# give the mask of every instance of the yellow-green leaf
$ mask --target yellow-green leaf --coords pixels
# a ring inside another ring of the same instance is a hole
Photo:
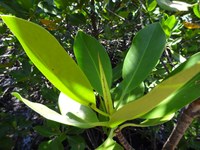
[[[165,80],[160,84],[157,86],[150,92],[144,96],[135,101],[131,102],[127,104],[111,115],[110,124],[111,127],[114,127],[120,124],[125,121],[134,119],[139,117],[143,115],[148,112],[154,108],[160,103],[183,86],[184,85],[197,74],[200,72],[200,62],[196,63],[196,64],[189,68],[184,70]]]
[[[1,15],[2,19],[17,38],[23,47],[26,53],[31,60],[35,65],[46,77],[54,86],[74,100],[84,105],[88,105],[91,103],[95,104],[95,97],[91,86],[86,76],[85,75],[73,60],[55,38],[47,31],[43,28],[36,24],[16,17],[5,15]]]

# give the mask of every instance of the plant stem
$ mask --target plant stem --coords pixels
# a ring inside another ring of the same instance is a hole
[[[124,148],[126,150],[135,150],[128,142],[125,138],[121,132],[121,130],[122,129],[118,128],[115,130],[116,136],[118,139],[120,143]]]
[[[177,123],[177,124],[174,128],[171,134],[163,146],[162,150],[174,150],[178,144],[185,132],[192,122],[196,117],[200,116],[200,98],[190,104],[183,112],[180,117],[180,118]]]
[[[102,115],[108,117],[110,117],[110,115],[104,112],[99,109],[93,104],[91,104],[90,107],[97,112]]]

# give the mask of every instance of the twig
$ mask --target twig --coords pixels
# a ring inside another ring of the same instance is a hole
[[[121,144],[125,149],[126,150],[135,150],[128,142],[125,138],[121,132],[120,128],[118,128],[115,130],[116,136]]]
[[[178,144],[185,132],[188,128],[192,122],[195,118],[200,116],[200,98],[190,104],[183,112],[180,117],[180,118],[177,123],[177,124],[174,128],[171,134],[163,146],[162,150],[174,150],[177,146]]]

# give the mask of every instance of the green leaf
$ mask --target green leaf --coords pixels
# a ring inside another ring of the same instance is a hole
[[[112,70],[113,74],[113,82],[116,81],[122,77],[122,70],[123,64],[121,61],[118,65],[117,63],[117,66],[113,68],[113,72]]]
[[[40,143],[38,150],[64,150],[64,147],[62,143],[66,138],[67,136],[63,134],[63,135],[57,137],[52,140],[41,142],[43,143]]]
[[[115,127],[125,121],[134,119],[140,117],[145,114],[147,113],[154,108],[160,103],[166,99],[169,96],[185,85],[185,84],[197,74],[200,72],[200,62],[196,64],[189,68],[184,70],[165,80],[157,86],[150,92],[144,96],[135,101],[129,103],[124,106],[111,115],[110,124],[111,127]]]
[[[193,7],[193,11],[195,15],[199,18],[200,18],[200,8],[199,4],[195,4]]]
[[[163,30],[164,28],[165,34],[169,37],[171,34],[172,30],[177,22],[176,17],[173,15],[169,17],[162,23]]]
[[[200,85],[200,73],[199,73],[186,84],[178,90],[168,97],[161,103],[156,107],[144,116],[141,117],[144,118],[151,119],[155,118],[159,118],[169,114],[173,113],[182,108],[193,101],[200,97],[200,91],[199,93]],[[191,58],[181,65],[175,70],[174,70],[170,76],[171,76],[182,70],[184,70],[191,67],[192,66],[198,61],[200,61],[200,53],[194,54]]]
[[[190,9],[188,8],[193,6],[192,5],[184,2],[179,1],[165,0],[157,0],[158,5],[163,9],[170,11],[187,11]]]
[[[122,74],[123,80],[120,85],[119,88],[123,89],[121,96],[119,99],[122,100],[125,95],[130,92],[140,84],[148,75],[155,66],[159,59],[163,51],[165,46],[166,40],[165,34],[161,27],[159,23],[154,23],[139,31],[132,41],[132,44],[125,58],[123,66]]]
[[[100,122],[94,123],[88,123],[82,120],[80,122],[80,118],[77,122],[77,119],[75,115],[68,114],[68,116],[64,116],[51,109],[50,109],[44,105],[39,103],[29,101],[21,97],[19,93],[13,92],[12,95],[13,95],[17,98],[23,102],[29,107],[45,118],[50,120],[58,122],[64,124],[74,126],[81,128],[89,128],[97,126],[104,126],[107,124],[105,123],[98,123]]]
[[[148,113],[144,116],[140,117],[150,119],[159,118],[164,116],[175,112],[182,108],[193,101],[197,99],[200,95],[199,88],[200,90],[200,84],[197,82],[200,81],[200,74],[194,77],[194,78],[181,88],[168,97],[161,103]]]
[[[68,4],[68,1],[66,0],[53,0],[55,5],[56,5],[57,8],[65,10]]]
[[[68,142],[70,146],[70,150],[85,150],[86,146],[86,144],[84,138],[79,135],[70,135],[72,136],[67,136]]]
[[[91,84],[96,91],[101,95],[103,95],[103,89],[102,91],[100,72],[99,68],[98,57],[99,57],[102,63],[102,67],[104,71],[107,81],[109,88],[111,87],[112,79],[112,69],[110,60],[106,51],[102,45],[94,38],[86,34],[81,31],[79,31],[75,39],[74,44],[74,51],[78,64],[81,68],[88,78]]]
[[[114,130],[115,129],[111,129],[110,133],[108,137],[100,146],[95,149],[98,150],[123,150],[123,147],[119,145],[116,141],[113,140]]]
[[[118,108],[118,109],[125,105],[126,104],[139,98],[144,95],[145,90],[144,83],[141,83],[140,85],[130,92],[125,95],[122,102],[120,103],[117,101],[115,101],[115,105],[114,106]],[[119,104],[121,105],[118,105]]]
[[[122,129],[129,126],[138,127],[146,127],[159,125],[164,123],[170,120],[174,117],[175,114],[173,113],[174,114],[167,115],[163,117],[154,119],[148,119],[143,121],[139,124],[131,123],[126,123],[121,126],[120,125],[120,129]]]
[[[44,137],[48,137],[52,136],[59,135],[61,132],[57,130],[52,130],[54,129],[46,126],[35,126],[34,129],[35,131]]]
[[[91,103],[95,104],[95,97],[91,86],[88,80],[82,71],[54,37],[47,31],[38,25],[28,21],[16,17],[4,15],[1,16],[3,20],[20,42],[28,56],[35,65],[46,77],[54,86],[74,100],[84,105],[88,105]]]
[[[103,93],[103,97],[106,109],[109,114],[112,114],[114,112],[112,99],[111,98],[110,89],[109,89],[107,81],[105,75],[102,65],[100,58],[101,57],[98,57],[99,65],[100,74],[101,82]]]
[[[86,23],[86,19],[84,15],[81,13],[74,13],[76,14],[71,14],[68,19],[70,23],[70,24],[78,26],[79,25],[85,24]]]
[[[80,103],[77,102],[73,100],[69,97],[66,95],[62,93],[61,92],[58,99],[58,103],[60,111],[63,117],[64,116],[69,115],[69,118],[72,114],[78,118],[79,118],[80,122],[85,122],[89,123],[94,122],[98,122],[98,119],[95,112],[90,108],[80,104]]]
[[[162,124],[170,120],[174,117],[175,114],[173,114],[175,113],[164,116],[160,118],[152,119],[148,119],[140,123],[140,127],[146,127],[153,126],[157,125]]]
[[[152,11],[156,8],[157,4],[156,0],[146,0],[148,1],[147,4],[148,5],[147,9],[148,11]]]
[[[34,0],[16,0],[19,5],[23,7],[22,8],[26,9],[27,10],[31,10],[29,9],[33,8],[34,4]]]

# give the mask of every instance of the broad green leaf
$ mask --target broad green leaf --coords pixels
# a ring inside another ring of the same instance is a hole
[[[107,81],[105,75],[102,65],[100,58],[99,56],[98,58],[99,64],[100,76],[101,84],[103,93],[103,97],[105,105],[107,112],[107,113],[112,114],[114,112],[112,99],[111,98],[110,89],[109,89]]]
[[[185,85],[177,91],[172,94],[164,100],[157,106],[152,110],[144,116],[140,117],[143,118],[151,119],[158,118],[159,118],[164,116],[175,112],[182,108],[193,101],[200,97],[200,83],[198,83],[200,80],[200,74],[199,74],[196,76]]]
[[[107,138],[106,141],[97,148],[95,149],[98,150],[123,150],[125,149],[121,146],[115,141],[111,138]]]
[[[141,83],[140,85],[130,92],[125,95],[123,99],[123,101],[119,102],[119,100],[117,101],[116,99],[114,103],[115,108],[119,108],[118,109],[122,107],[126,104],[139,98],[144,95],[145,87],[144,88],[144,83]],[[123,89],[119,89],[122,91],[123,91]],[[115,92],[117,92],[116,90]]]
[[[165,46],[166,40],[165,34],[159,23],[154,23],[139,31],[132,41],[132,44],[125,58],[122,70],[122,74],[123,80],[119,87],[119,88],[123,89],[120,99],[121,101],[125,95],[125,94],[130,92],[135,88],[145,79],[155,66],[159,59],[163,51]]]
[[[147,0],[147,6],[148,4],[147,9],[148,11],[152,11],[156,8],[157,4],[156,0]]]
[[[20,4],[24,9],[29,10],[32,8],[33,8],[34,4],[34,1],[36,0],[16,0],[18,4]]]
[[[200,8],[199,4],[195,4],[193,7],[193,11],[195,15],[199,18],[200,18]]]
[[[60,111],[63,117],[64,116],[72,114],[78,118],[79,118],[81,122],[88,122],[86,123],[94,122],[98,122],[98,120],[95,112],[89,107],[87,107],[73,100],[69,97],[66,95],[62,93],[60,93],[58,100],[58,104]]]
[[[64,147],[62,143],[67,137],[65,134],[61,134],[63,135],[57,136],[57,137],[52,139],[52,140],[41,142],[41,143],[38,148],[38,150],[64,150]]]
[[[199,88],[200,90],[200,73],[197,74],[197,75],[186,84],[178,90],[168,97],[155,108],[148,113],[144,116],[141,117],[144,118],[149,118],[147,119],[159,118],[169,114],[173,113],[182,108],[186,105],[197,99],[200,95]],[[172,72],[170,76],[171,76],[182,70],[186,69],[192,66],[198,61],[200,61],[200,53],[198,53],[194,55],[184,63],[177,68],[177,69]]]
[[[111,129],[110,133],[108,137],[100,146],[95,149],[98,150],[123,150],[123,147],[119,145],[116,141],[113,140],[114,130],[115,129]]]
[[[28,21],[16,17],[4,15],[1,16],[3,20],[20,42],[28,56],[35,65],[46,77],[54,86],[74,100],[84,105],[89,105],[89,103],[95,104],[95,97],[91,86],[86,76],[85,75],[73,60],[67,53],[55,38],[47,31],[38,25]]]
[[[78,26],[79,25],[85,24],[86,23],[86,19],[84,15],[81,13],[74,13],[76,14],[71,14],[68,18],[68,19],[70,23],[70,24]]]
[[[107,81],[109,88],[111,87],[112,79],[112,69],[110,60],[106,51],[102,45],[94,38],[86,34],[81,31],[79,31],[75,39],[74,44],[74,51],[78,64],[81,68],[88,78],[91,84],[96,91],[101,95],[103,95],[103,91],[102,90],[100,72],[99,68],[98,57],[99,57],[102,63],[102,65]]]
[[[192,8],[192,5],[184,2],[179,1],[165,0],[157,0],[158,5],[163,9],[170,11],[188,11],[191,6]]]
[[[11,94],[15,95],[14,96],[23,102],[29,107],[45,118],[50,120],[58,122],[64,124],[72,126],[75,126],[81,128],[89,128],[97,126],[104,126],[107,124],[105,123],[98,123],[100,122],[92,123],[88,123],[79,119],[77,119],[75,115],[68,114],[68,116],[64,116],[51,109],[50,109],[44,105],[39,103],[29,101],[20,96],[21,95],[15,92]]]
[[[115,68],[114,66],[112,73],[113,71],[113,82],[116,81],[122,77],[122,70],[123,64],[121,61]]]
[[[160,118],[152,119],[148,119],[143,121],[139,124],[131,123],[126,123],[121,126],[120,125],[120,129],[122,129],[129,126],[138,127],[146,127],[159,125],[164,123],[170,120],[174,117],[175,114],[173,113],[174,114],[170,114]]]
[[[170,120],[174,117],[175,114],[173,114],[175,113],[164,116],[161,118],[152,119],[148,119],[140,123],[140,126],[143,127],[153,126],[157,125],[162,124]]]
[[[154,108],[160,103],[166,99],[169,96],[175,92],[182,87],[197,74],[200,72],[200,62],[198,63],[197,63],[191,67],[180,72],[169,78],[165,80],[157,86],[150,92],[144,96],[135,101],[129,103],[124,106],[111,115],[110,124],[111,127],[115,127],[125,121],[134,119],[140,117],[145,114],[147,113]]]
[[[162,23],[163,30],[164,28],[165,34],[169,37],[171,34],[171,32],[177,22],[176,17],[173,15],[169,17]]]
[[[86,143],[84,139],[81,135],[69,135],[71,136],[67,136],[67,142],[68,142],[70,146],[70,150],[85,150],[86,146]]]
[[[40,125],[34,127],[34,129],[35,131],[44,137],[48,137],[55,136],[61,134],[61,132],[56,130],[52,130],[54,129],[46,126],[38,126]]]

